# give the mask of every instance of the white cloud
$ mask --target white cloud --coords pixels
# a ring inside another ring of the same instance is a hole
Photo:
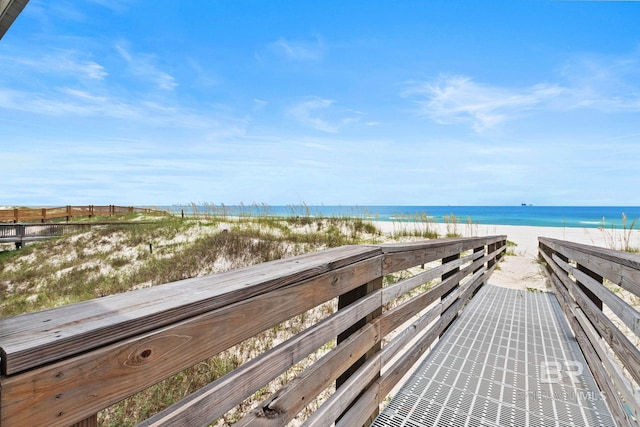
[[[121,13],[126,11],[132,2],[131,0],[88,0],[89,2],[97,4],[101,6],[109,9],[115,12]]]
[[[465,76],[443,76],[433,82],[428,82],[420,84],[405,92],[405,96],[418,97],[423,98],[416,101],[420,107],[421,112],[440,124],[469,123],[478,132],[493,127],[510,119],[529,109],[535,108],[563,94],[567,90],[559,86],[542,84],[520,89],[514,89],[480,84]]]
[[[302,102],[294,106],[287,111],[288,115],[300,123],[313,129],[329,133],[337,133],[345,126],[359,121],[362,114],[357,111],[333,106],[335,102],[334,100],[315,97]]]
[[[268,102],[267,101],[256,98],[254,98],[253,101],[254,105],[253,110],[256,111],[261,110],[267,106],[268,104]]]
[[[338,131],[338,127],[317,115],[319,112],[328,108],[335,102],[328,99],[315,98],[298,104],[288,111],[289,115],[304,125],[320,131],[331,133],[335,133]]]
[[[130,53],[122,44],[119,44],[114,47],[120,55],[126,60],[129,65],[131,72],[135,75],[153,83],[161,89],[169,91],[173,90],[178,85],[173,76],[161,70],[154,64],[156,58],[152,55],[146,54],[139,54],[135,55]]]
[[[571,108],[592,108],[607,112],[636,112],[640,111],[640,54],[640,50],[627,55],[612,56],[596,55],[577,55],[569,58],[560,70],[561,76],[567,80],[567,85],[571,88],[570,95],[566,100],[566,107]]]
[[[277,40],[268,44],[268,50],[276,55],[290,60],[301,61],[318,61],[323,58],[325,50],[322,40],[318,37],[313,41],[292,41],[281,37]]]
[[[442,124],[468,123],[478,132],[491,128],[534,110],[544,110],[560,112],[583,109],[590,109],[607,113],[626,112],[640,112],[640,50],[626,55],[576,55],[568,59],[556,76],[557,83],[542,83],[524,87],[510,87],[479,83],[467,76],[455,75],[444,75],[435,80],[413,84],[403,95],[413,99],[420,107],[419,112]]]
[[[86,59],[82,59],[83,54],[74,50],[60,50],[44,54],[40,57],[28,57],[22,56],[6,57],[2,57],[2,62],[11,63],[15,66],[19,66],[25,74],[24,66],[39,74],[58,74],[82,78],[92,80],[103,80],[108,74],[104,67],[100,64],[94,61]]]

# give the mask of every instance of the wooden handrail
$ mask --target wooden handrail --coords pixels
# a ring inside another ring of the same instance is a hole
[[[539,254],[546,268],[551,283],[598,384],[605,395],[613,416],[619,425],[637,425],[629,416],[630,411],[636,420],[640,420],[640,393],[636,390],[640,381],[640,350],[628,338],[628,334],[640,337],[640,312],[604,285],[605,279],[613,286],[627,291],[636,296],[640,296],[640,256],[624,252],[548,238],[539,237]],[[609,312],[613,314],[624,323],[626,335],[614,321]]]
[[[338,421],[338,426],[370,420],[387,394],[452,321],[475,291],[487,280],[506,247],[506,236],[446,239],[393,245],[347,246],[198,278],[194,278],[0,320],[1,373],[0,378],[0,423],[3,427],[17,425],[70,425],[95,421],[97,412],[137,392],[328,301],[338,299],[338,309],[311,326],[143,422],[142,425],[207,425],[227,412],[307,356],[339,337],[330,351],[241,420],[240,424],[282,425],[292,419],[332,383],[339,384],[334,394],[306,421],[311,425],[326,425]],[[383,277],[400,271],[405,279],[383,287]],[[430,287],[421,286],[435,279],[437,283]]]
[[[0,209],[0,222],[14,222],[37,221],[44,222],[55,219],[64,218],[69,221],[74,217],[91,217],[99,215],[110,216],[131,213],[141,213],[165,215],[165,211],[148,208],[127,207],[111,205],[101,206],[88,205],[84,206],[73,206],[42,208],[28,208]]]

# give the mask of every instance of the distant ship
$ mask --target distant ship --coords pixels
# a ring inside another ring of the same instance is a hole
[[[521,203],[521,206],[534,206],[531,204]]]

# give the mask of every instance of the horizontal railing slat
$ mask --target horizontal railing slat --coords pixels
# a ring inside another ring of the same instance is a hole
[[[394,284],[385,288],[383,295],[383,305],[402,295],[407,293],[435,279],[460,267],[466,263],[473,261],[483,255],[483,253],[474,253],[463,257],[440,265]]]
[[[241,419],[236,425],[239,427],[251,425],[284,425],[290,421],[323,390],[328,387],[357,360],[368,352],[371,347],[380,341],[379,323],[375,321],[367,324],[332,350],[319,361],[314,364],[260,405],[260,407]]]
[[[585,286],[609,307],[615,315],[619,317],[636,336],[640,337],[640,314],[634,308],[604,286],[589,276],[564,261],[554,254],[552,258],[565,272],[574,276],[579,282]]]
[[[640,257],[632,254],[601,248],[569,242],[560,241],[555,239],[545,238],[540,238],[541,243],[555,251],[587,267],[592,271],[618,285],[637,296],[640,297]]]
[[[261,294],[302,281],[379,254],[381,250],[370,247],[346,246],[319,253],[305,255],[292,259],[280,260],[209,276],[190,279],[56,308],[0,320],[0,341],[2,345],[2,372],[7,375],[48,363],[54,360],[93,349],[209,311]]]
[[[458,238],[446,239],[440,239],[422,242],[382,245],[381,247],[385,256],[385,260],[383,270],[383,274],[388,274],[423,264],[474,249],[479,246],[487,245],[495,243],[504,238],[504,236],[498,236],[496,237]]]
[[[380,296],[378,292],[334,314],[260,356],[243,365],[231,373],[203,388],[144,422],[138,426],[167,426],[204,425],[218,418],[250,396],[256,388],[261,388],[318,348],[345,330],[358,320],[375,310],[380,304]],[[358,348],[351,348],[352,356],[356,360],[366,352],[379,337],[379,331],[373,330],[365,334],[366,338]],[[349,357],[345,357],[341,363],[349,363]],[[283,414],[285,410],[277,410],[276,413]]]

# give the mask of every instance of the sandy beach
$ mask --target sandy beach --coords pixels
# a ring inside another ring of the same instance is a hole
[[[636,248],[640,247],[640,229],[632,231],[590,228],[548,227],[495,225],[458,224],[456,231],[464,237],[495,235],[506,235],[508,240],[517,245],[508,249],[516,255],[505,257],[490,279],[490,283],[495,285],[521,289],[532,288],[544,290],[548,289],[544,278],[537,263],[538,243],[538,237],[549,237],[583,244],[615,249],[622,249],[626,241],[632,247]],[[411,226],[422,229],[418,223],[411,224],[379,221],[374,224],[385,233],[393,234],[403,230],[411,230]],[[428,224],[429,228],[434,230],[443,236],[452,229],[445,224]]]

